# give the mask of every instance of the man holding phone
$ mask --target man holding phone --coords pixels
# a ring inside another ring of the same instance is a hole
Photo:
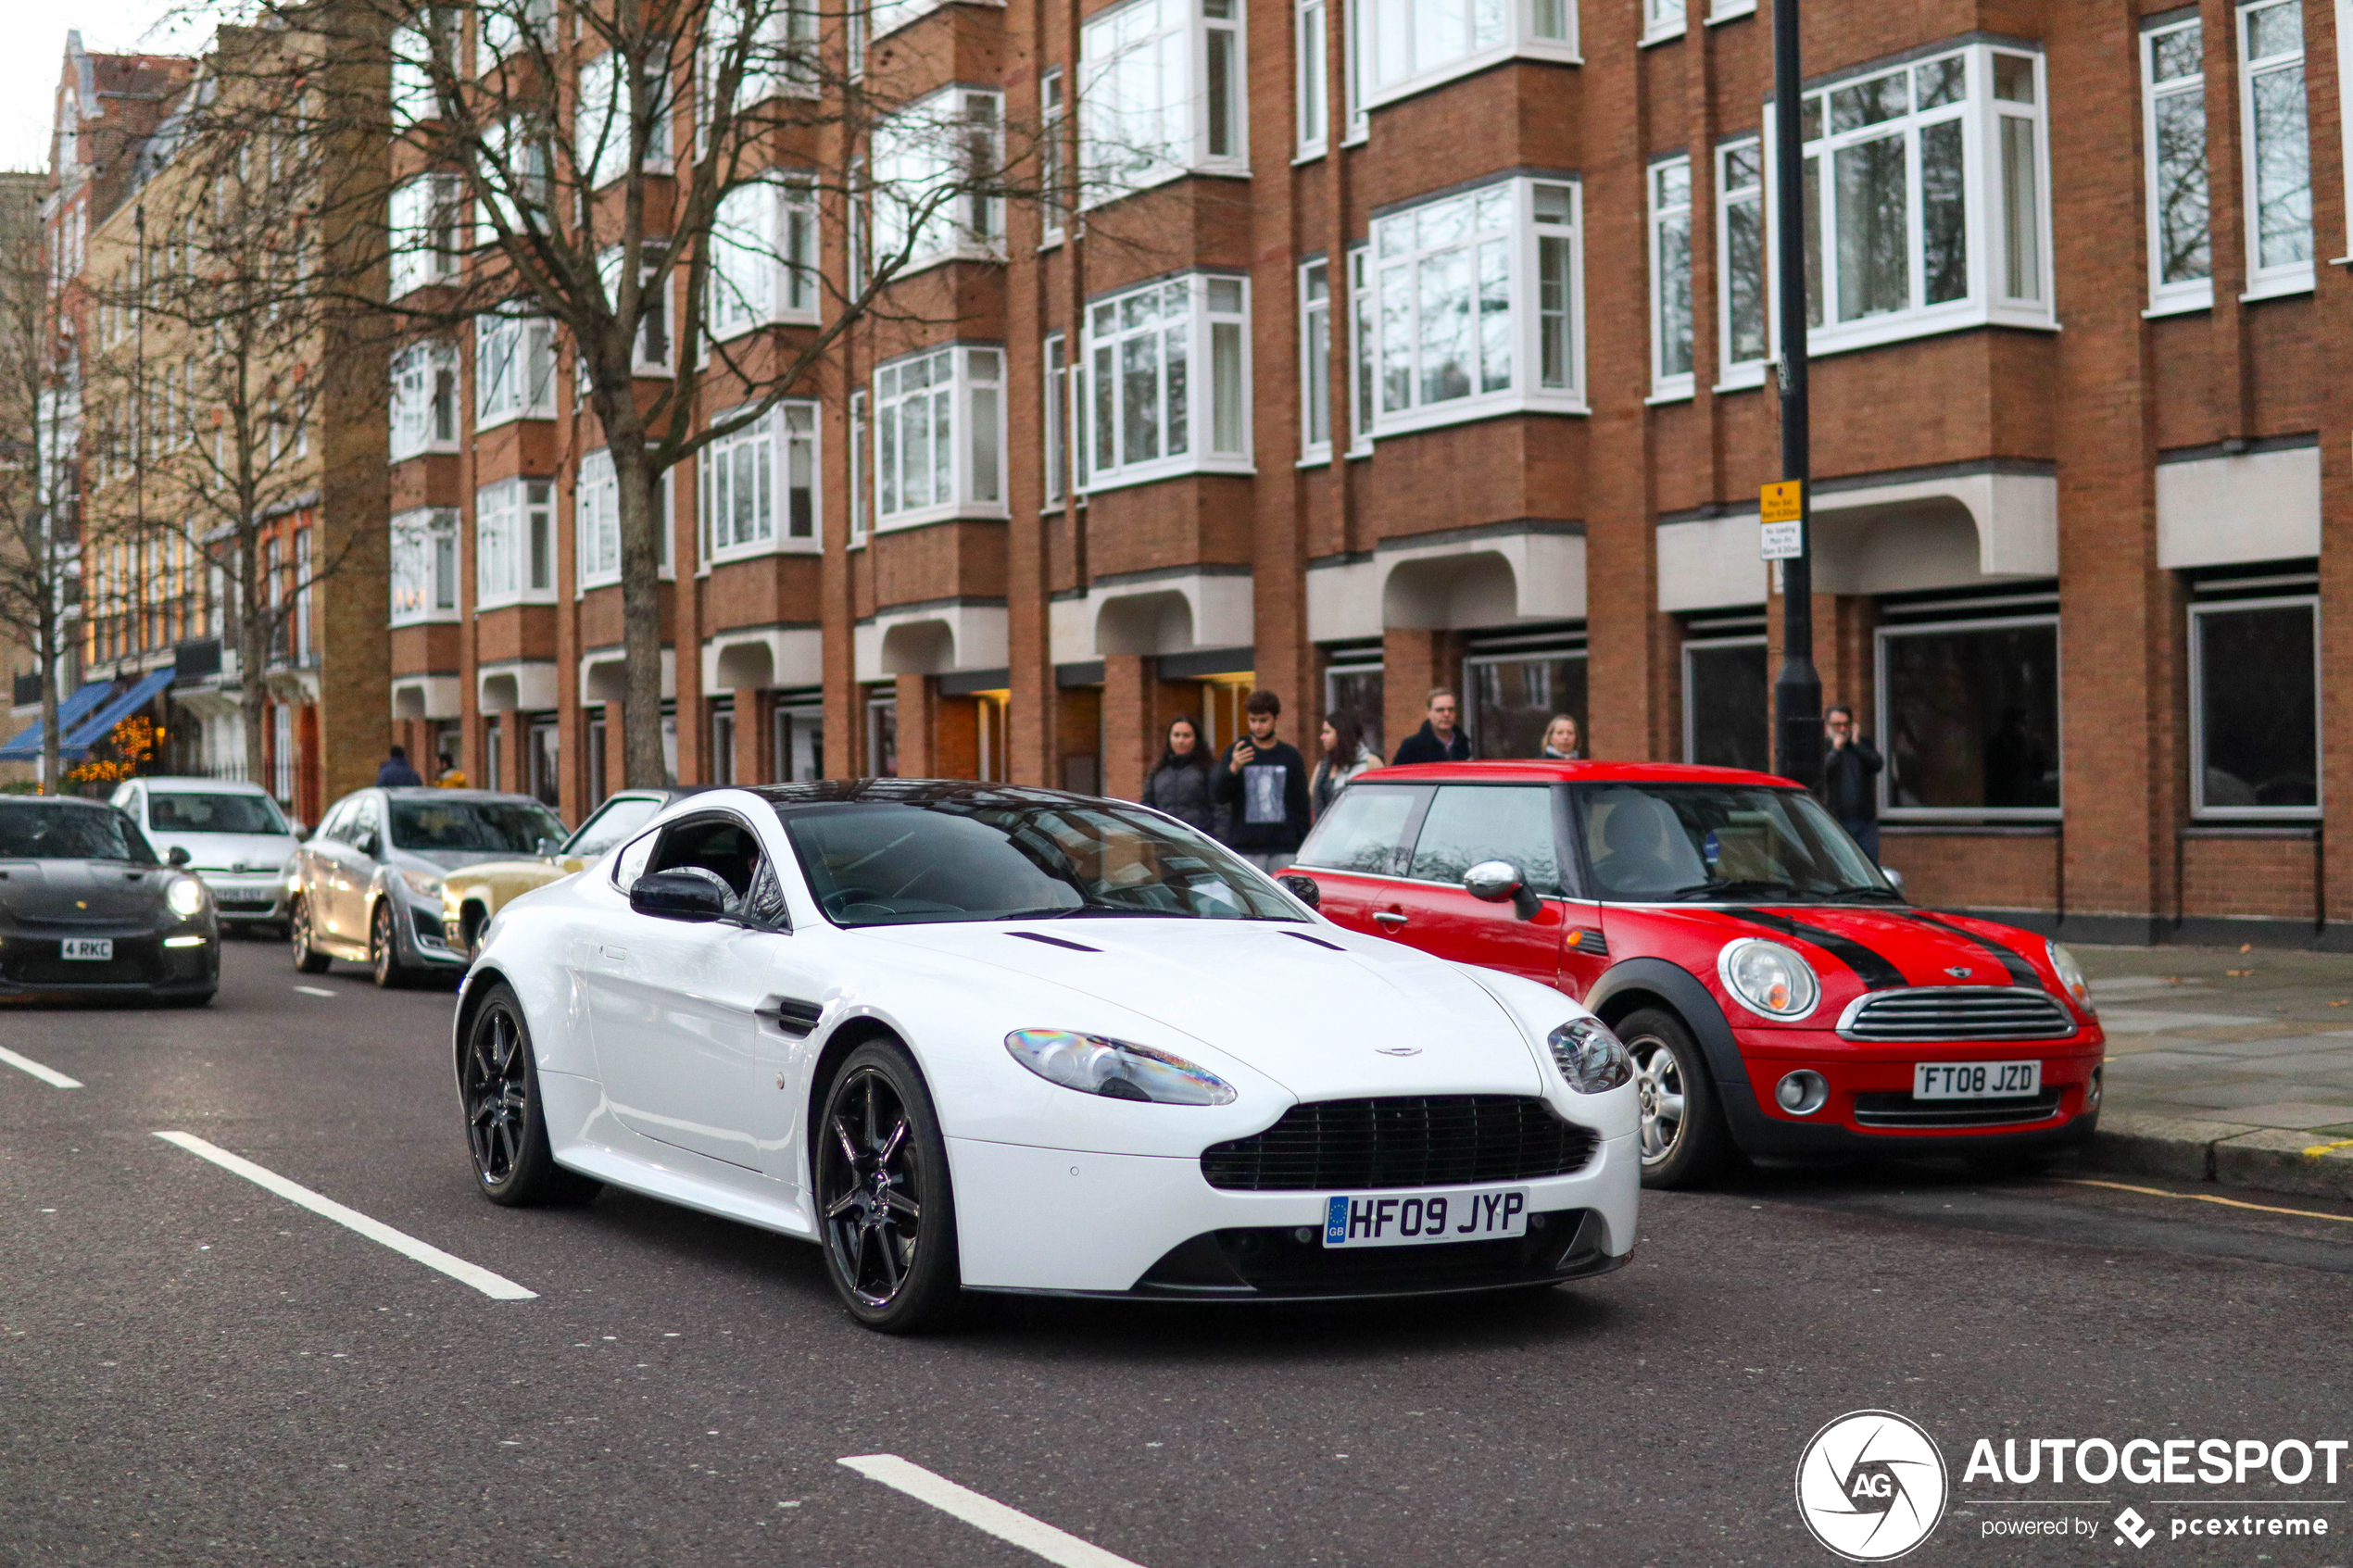
[[[1230,746],[1216,775],[1215,799],[1233,808],[1227,845],[1265,871],[1275,872],[1290,864],[1306,834],[1309,819],[1308,770],[1299,749],[1276,737],[1276,724],[1282,706],[1275,693],[1261,687],[1247,699],[1245,711],[1249,733]]]

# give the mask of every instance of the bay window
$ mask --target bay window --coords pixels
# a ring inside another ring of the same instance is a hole
[[[1371,433],[1378,437],[1520,408],[1582,413],[1579,191],[1574,184],[1514,178],[1376,219],[1369,258],[1359,276],[1360,382],[1371,381]]]
[[[1721,383],[1727,387],[1761,385],[1770,351],[1770,301],[1763,143],[1753,137],[1718,147],[1717,157],[1718,322]]]
[[[1301,268],[1302,433],[1303,456],[1310,459],[1329,458],[1331,444],[1331,303],[1328,263],[1319,258]]]
[[[527,43],[534,56],[543,54],[550,47],[555,0],[489,0],[477,6],[482,68],[485,70]]]
[[[640,129],[621,52],[613,49],[586,61],[580,69],[574,123],[575,163],[588,189],[598,189],[629,172],[635,158],[635,142]],[[670,168],[673,96],[668,49],[657,41],[646,41],[650,56],[641,61],[645,144],[641,172],[667,173]]]
[[[1086,350],[1076,371],[1083,441],[1089,453],[1088,485],[1095,491],[1192,471],[1251,472],[1246,280],[1231,276],[1198,274],[1139,287],[1090,304],[1087,316]]]
[[[393,383],[389,458],[395,462],[430,452],[456,452],[459,441],[457,412],[458,357],[455,344],[438,340],[413,343],[393,359]]]
[[[1692,226],[1691,167],[1689,157],[1675,157],[1654,164],[1649,170],[1653,395],[1657,398],[1687,397],[1694,392],[1692,283],[1691,245]]]
[[[812,401],[789,399],[742,428],[710,443],[698,457],[698,512],[703,559],[712,562],[786,550],[812,551],[818,548],[818,405]]]
[[[1883,626],[1878,631],[1880,746],[1887,759],[1881,784],[1883,814],[1894,818],[1952,815],[2057,819],[2060,806],[2059,662],[2058,626],[2056,616],[2023,616],[1965,621]]]
[[[641,288],[656,296],[640,318],[633,346],[632,370],[636,375],[665,376],[672,373],[672,286],[674,274],[658,259],[646,262],[641,269]],[[617,246],[601,254],[598,258],[599,279],[609,307],[619,310],[622,253]],[[585,356],[579,359],[580,385],[584,403],[588,384],[588,369]]]
[[[388,298],[397,299],[419,288],[454,279],[466,246],[459,218],[463,208],[458,175],[427,173],[398,185],[388,194],[387,210],[390,245]]]
[[[1682,35],[1687,28],[1685,0],[1642,0],[1642,43],[1646,44]]]
[[[2246,293],[2251,296],[2306,291],[2313,286],[2310,164],[2301,0],[2259,0],[2239,6],[2240,86],[2247,233]]]
[[[2196,602],[2190,608],[2193,810],[2202,818],[2317,818],[2321,806],[2317,646],[2318,599],[2305,596]]]
[[[554,596],[553,484],[548,481],[510,477],[477,490],[475,514],[476,610],[527,602],[552,602]]]
[[[737,186],[720,199],[711,227],[708,290],[708,329],[712,339],[722,341],[756,327],[778,321],[815,322],[818,315],[817,232],[814,201],[807,184],[773,175]]]
[[[923,352],[887,363],[875,370],[873,402],[875,480],[875,529],[882,531],[961,516],[1006,517],[1000,460],[1004,444],[1003,356],[1000,348],[953,345]]]
[[[1516,55],[1571,62],[1578,60],[1574,0],[1357,0],[1371,36],[1364,41],[1365,101],[1373,107]],[[1645,23],[1658,0],[1643,0]],[[1680,15],[1681,0],[1671,0]]]
[[[458,621],[458,511],[451,508],[426,508],[403,512],[389,519],[391,626]]]
[[[1000,93],[949,87],[880,120],[873,132],[872,183],[873,249],[875,265],[895,262],[901,272],[951,258],[1001,260],[1004,225],[999,166],[1002,157]]]
[[[476,317],[475,367],[478,429],[516,418],[547,419],[555,417],[553,324],[547,319],[497,312]]]
[[[396,134],[440,118],[434,69],[437,63],[446,73],[453,64],[455,42],[452,12],[436,8],[422,13],[420,19],[431,27],[408,24],[394,29],[390,43],[390,94],[391,123]]]
[[[501,228],[511,235],[547,230],[551,226],[552,157],[544,120],[518,114],[489,124],[483,129],[484,150],[478,155],[478,167],[486,193],[476,208],[476,243],[485,248],[497,244]]]
[[[1242,0],[1129,0],[1086,20],[1081,30],[1081,128],[1085,174],[1083,200],[1091,206],[1192,172],[1247,173],[1246,81]]]
[[[583,589],[618,583],[623,576],[617,478],[609,448],[600,448],[582,458],[575,483],[575,548],[578,569],[578,586]],[[673,533],[672,474],[665,471],[655,483],[660,515],[656,523],[658,576],[672,576],[671,537]]]
[[[744,49],[735,96],[736,113],[783,94],[806,95],[815,93],[817,78],[818,19],[817,0],[715,0],[708,13],[705,40],[698,59],[698,94],[695,107],[698,133],[707,128],[721,70],[738,43],[747,6],[756,19],[754,39]]]
[[[2158,310],[2205,308],[2212,302],[2210,221],[2202,22],[2193,19],[2146,30],[2141,34],[2151,309]]]

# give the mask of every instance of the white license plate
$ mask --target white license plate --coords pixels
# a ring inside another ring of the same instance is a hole
[[[63,938],[61,942],[61,958],[65,960],[109,961],[114,958],[114,944],[111,938]]]
[[[2040,1060],[1961,1063],[1915,1063],[1915,1099],[1967,1099],[2030,1097],[2040,1093]]]
[[[1471,1241],[1524,1236],[1528,1227],[1527,1194],[1524,1188],[1330,1198],[1327,1202],[1324,1244],[1327,1248],[1398,1246]]]

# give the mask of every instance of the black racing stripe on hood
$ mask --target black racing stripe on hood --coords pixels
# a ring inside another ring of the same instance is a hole
[[[1796,936],[1831,953],[1856,973],[1868,990],[1900,988],[1909,985],[1902,972],[1881,955],[1867,946],[1843,935],[1814,925],[1753,909],[1727,908],[1724,912],[1784,935]]]
[[[1906,909],[1900,912],[1906,918],[1960,937],[1990,954],[2001,963],[2014,985],[2041,991],[2045,989],[2041,977],[2020,955],[2009,947],[1922,910]]]

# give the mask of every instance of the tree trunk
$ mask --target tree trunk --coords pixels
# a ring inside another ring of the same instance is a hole
[[[233,588],[239,602],[236,628],[245,764],[248,782],[270,790],[264,739],[267,703],[266,674],[271,630],[263,607],[265,591],[258,573],[259,544],[247,527],[237,544],[238,566]]]
[[[667,472],[649,470],[641,442],[623,437],[609,442],[615,472],[621,551],[625,690],[623,704],[625,786],[655,787],[670,783],[661,737],[660,533],[663,514],[658,487],[669,480]]]
[[[42,676],[42,757],[39,779],[42,791],[51,794],[62,794],[61,767],[61,738],[58,733],[60,696],[58,687],[61,660],[57,644],[56,616],[50,615],[37,643]],[[45,609],[48,596],[54,591],[54,578],[44,575],[43,584]]]

